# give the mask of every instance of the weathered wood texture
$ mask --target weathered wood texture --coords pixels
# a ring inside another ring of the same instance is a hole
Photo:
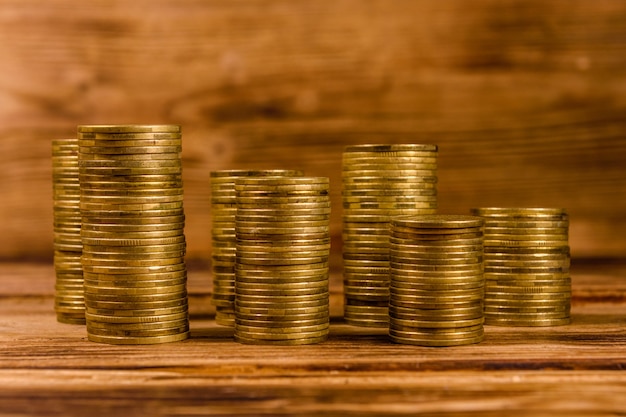
[[[370,142],[424,142],[440,144],[440,211],[465,213],[472,205],[565,206],[572,213],[571,242],[573,256],[623,256],[626,252],[626,77],[626,2],[610,0],[474,0],[318,0],[218,0],[56,1],[6,0],[0,4],[0,130],[1,259],[50,257],[51,251],[50,139],[73,135],[77,123],[174,122],[184,125],[184,170],[190,258],[210,258],[209,171],[227,168],[268,167],[303,168],[308,174],[330,176],[333,186],[333,234],[340,249],[340,162],[343,145]]]
[[[49,287],[54,280],[49,265],[0,264],[0,280],[24,283],[0,288],[0,414],[15,416],[123,415],[127,416],[194,415],[425,415],[536,416],[623,415],[626,411],[626,302],[625,264],[587,266],[573,276],[573,324],[551,328],[515,328],[486,326],[486,341],[476,345],[450,348],[430,348],[392,344],[383,330],[350,327],[335,319],[328,342],[317,345],[294,347],[247,346],[233,342],[231,330],[216,325],[211,318],[191,316],[192,338],[184,342],[154,346],[113,346],[87,342],[84,327],[56,323]],[[191,293],[205,291],[195,284],[190,286]]]

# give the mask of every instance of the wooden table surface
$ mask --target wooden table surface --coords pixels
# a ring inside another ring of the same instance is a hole
[[[623,415],[626,411],[626,288],[626,262],[576,264],[573,268],[572,325],[549,328],[517,328],[486,326],[485,342],[476,345],[447,348],[431,348],[392,344],[384,330],[352,327],[341,321],[341,288],[332,287],[333,316],[329,341],[318,345],[294,347],[250,346],[233,342],[231,329],[216,325],[207,306],[210,279],[206,271],[190,270],[191,338],[184,342],[151,346],[114,346],[87,342],[84,326],[57,324],[53,310],[53,271],[50,264],[0,263],[2,283],[0,310],[0,414],[14,416],[39,415],[132,415],[150,416],[167,415],[188,416],[212,414],[229,415],[338,415],[482,415],[532,416],[553,415]]]

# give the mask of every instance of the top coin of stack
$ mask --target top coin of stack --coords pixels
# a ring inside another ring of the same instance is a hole
[[[81,234],[83,248],[82,263],[83,268],[88,339],[97,342],[116,344],[149,344],[179,341],[188,337],[188,312],[186,287],[185,248],[180,125],[88,125],[78,127],[82,225]]]
[[[485,324],[515,326],[549,326],[564,325],[570,322],[571,279],[569,274],[570,258],[568,239],[569,218],[565,210],[558,208],[472,208],[472,213],[483,217],[485,221],[484,261],[485,265]]]
[[[222,325],[234,327],[235,323],[234,301],[235,297],[235,261],[236,241],[235,228],[236,198],[235,183],[238,178],[253,177],[276,176],[294,177],[303,175],[302,171],[292,170],[226,170],[214,171],[210,173],[211,185],[212,250],[213,289],[211,301],[216,307],[216,322]]]
[[[236,231],[237,237],[235,296],[235,340],[241,343],[295,345],[318,343],[327,339],[329,327],[329,308],[328,263],[330,248],[329,223],[330,210],[329,181],[326,177],[268,177],[264,178],[242,178],[236,182],[237,200]]]
[[[52,145],[53,182],[54,251],[54,264],[56,277],[55,290],[55,308],[58,322],[74,324],[85,324],[85,315],[82,268],[81,263],[82,247],[80,233],[81,224],[78,150],[79,152],[78,138],[53,140]]]
[[[437,146],[428,144],[413,144],[379,145],[366,144],[346,147],[343,153],[342,189],[343,219],[344,292],[345,296],[344,317],[349,324],[361,326],[388,327],[389,279],[389,222],[391,218],[403,215],[435,214],[437,207]]]
[[[399,343],[427,346],[448,346],[478,343],[483,339],[483,231],[483,218],[474,216],[440,215],[424,215],[412,217],[401,217],[393,219],[391,223],[390,254],[391,279],[390,288],[390,319],[389,334],[392,340]]]

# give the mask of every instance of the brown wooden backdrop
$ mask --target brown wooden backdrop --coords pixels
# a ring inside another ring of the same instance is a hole
[[[626,2],[615,0],[442,0],[114,0],[1,0],[0,5],[0,259],[50,259],[52,252],[50,140],[73,135],[78,123],[182,123],[184,130],[184,165],[189,259],[210,258],[209,171],[228,168],[302,168],[309,174],[331,177],[334,204],[333,233],[339,251],[341,150],[346,144],[420,142],[440,144],[440,211],[465,213],[473,205],[564,206],[571,214],[571,244],[573,257],[625,256],[626,250]]]

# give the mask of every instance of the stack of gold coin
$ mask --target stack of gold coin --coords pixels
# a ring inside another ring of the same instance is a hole
[[[343,156],[343,231],[344,291],[345,297],[344,316],[347,323],[359,326],[388,327],[389,279],[389,222],[391,218],[401,215],[435,214],[437,207],[437,146],[424,144],[360,145],[346,147]]]
[[[329,328],[329,295],[328,264],[330,248],[329,224],[330,206],[328,177],[266,177],[262,178],[243,178],[236,181],[237,203],[236,226],[235,340],[242,343],[294,345],[311,344],[326,340]]]
[[[235,228],[236,198],[235,183],[236,179],[245,177],[282,176],[292,177],[304,175],[301,171],[291,170],[221,170],[211,172],[211,206],[212,228],[212,261],[213,289],[211,301],[216,307],[216,314],[215,318],[217,323],[226,326],[234,327],[235,321],[234,301],[235,297],[235,261],[236,241]]]
[[[475,216],[440,215],[426,215],[422,216],[396,218],[391,221],[390,256],[391,275],[389,316],[389,335],[393,342],[426,346],[451,346],[477,343],[483,340],[483,292],[484,288],[483,267],[483,219]]]
[[[59,322],[74,324],[85,324],[85,310],[81,261],[82,247],[80,234],[81,222],[78,153],[79,149],[78,140],[74,138],[53,140],[52,145],[53,182],[54,254],[54,263],[56,279],[55,288],[55,311]]]
[[[472,214],[482,216],[485,220],[484,262],[485,266],[485,323],[492,325],[515,326],[551,326],[564,325],[570,323],[571,280],[569,272],[570,254],[568,239],[569,218],[565,210],[560,208],[494,208],[472,208]]]
[[[81,234],[87,331],[89,341],[114,344],[151,344],[179,341],[188,337],[188,310],[186,285],[184,218],[181,156],[181,134],[179,125],[86,125],[78,127],[82,225]]]

